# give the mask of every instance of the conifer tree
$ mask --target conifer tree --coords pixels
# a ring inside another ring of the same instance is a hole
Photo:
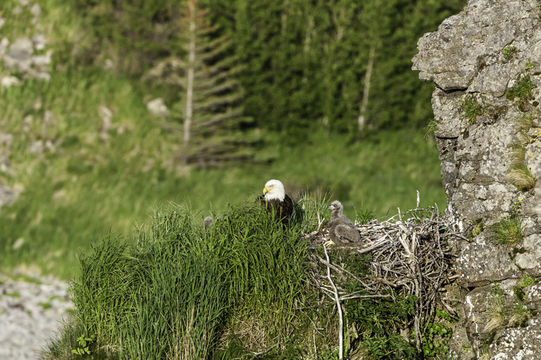
[[[250,118],[243,116],[243,107],[241,102],[244,92],[236,77],[243,69],[231,51],[232,42],[227,35],[217,35],[217,27],[210,25],[208,21],[208,11],[199,7],[199,0],[187,0],[178,23],[180,47],[178,55],[160,62],[149,74],[151,78],[161,78],[164,82],[180,87],[182,95],[176,107],[178,118],[182,120],[182,149],[180,159],[182,163],[196,163],[202,167],[218,165],[226,161],[245,160],[252,156],[246,151],[247,139],[239,133],[242,127],[247,127],[251,122]]]
[[[363,32],[365,39],[364,49],[365,53],[365,63],[362,87],[363,85],[362,98],[359,108],[359,114],[357,118],[358,133],[362,133],[366,127],[374,128],[376,124],[374,118],[374,111],[370,112],[369,105],[374,80],[381,82],[393,81],[392,79],[379,76],[379,78],[374,79],[376,72],[380,73],[381,67],[375,69],[375,61],[382,49],[386,44],[385,40],[390,36],[392,25],[392,14],[398,6],[398,1],[394,0],[390,0],[383,2],[376,0],[368,0],[363,3],[363,7],[360,18],[360,22],[362,26],[358,31]],[[383,62],[390,61],[385,59]],[[380,63],[381,59],[377,61]]]

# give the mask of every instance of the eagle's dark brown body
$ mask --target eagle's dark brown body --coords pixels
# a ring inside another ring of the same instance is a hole
[[[260,203],[270,212],[272,212],[277,220],[281,221],[283,225],[289,225],[293,212],[293,202],[290,197],[286,194],[283,201],[276,199],[266,200],[264,196],[260,196],[259,199]]]

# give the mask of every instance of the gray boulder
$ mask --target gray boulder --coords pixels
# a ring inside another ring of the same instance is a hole
[[[169,114],[169,110],[165,104],[162,98],[157,98],[147,102],[146,107],[147,105],[147,110],[152,114],[158,116],[168,116]]]

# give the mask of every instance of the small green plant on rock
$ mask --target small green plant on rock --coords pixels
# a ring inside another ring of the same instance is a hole
[[[508,62],[509,61],[518,54],[519,50],[516,47],[512,46],[506,46],[502,51],[504,59],[504,62]]]
[[[516,163],[512,165],[509,175],[509,180],[520,190],[524,192],[534,188],[536,183],[536,179],[531,173],[527,166],[523,163]]]
[[[519,126],[519,131],[525,135],[526,135],[528,131],[533,125],[534,121],[532,116],[530,115],[519,116],[515,121]]]
[[[523,289],[523,287],[521,287],[517,285],[517,286],[514,287],[513,290],[515,298],[519,301],[523,301],[524,300],[526,295]]]
[[[472,231],[472,236],[475,237],[480,234],[483,230],[483,224],[477,224]]]
[[[525,100],[529,100],[533,99],[533,95],[532,91],[536,86],[531,80],[530,76],[524,76],[517,80],[515,85],[506,92],[506,96],[508,100],[512,100],[517,98]]]
[[[47,310],[52,308],[53,307],[51,303],[49,302],[39,302],[38,304],[43,310]]]
[[[471,232],[471,236],[472,240],[480,234],[485,228],[484,223],[483,225],[482,219],[476,219],[478,220],[474,221],[474,226]]]
[[[471,125],[476,119],[478,115],[479,116],[483,114],[485,109],[481,104],[477,102],[477,100],[472,97],[468,97],[462,102],[464,114],[465,118],[468,119],[468,120]]]
[[[528,191],[534,187],[536,183],[536,178],[532,175],[525,162],[526,150],[524,144],[528,142],[528,131],[533,125],[533,116],[526,115],[519,117],[515,120],[518,126],[517,141],[513,148],[512,159],[508,176],[510,182],[513,184],[523,192]]]
[[[17,291],[12,291],[14,292],[9,292],[5,293],[5,295],[11,297],[16,298],[20,298],[21,296],[21,294]]]
[[[529,100],[533,100],[533,89],[537,87],[531,80],[530,76],[522,76],[516,81],[515,85],[506,92],[506,98],[511,101],[516,101],[515,103],[520,111],[525,111]]]
[[[513,289],[514,294],[516,299],[520,302],[523,302],[526,296],[524,289],[537,283],[537,280],[528,274],[524,273],[522,277],[517,283]]]
[[[517,285],[523,288],[531,286],[536,284],[538,281],[533,277],[528,274],[524,274]]]

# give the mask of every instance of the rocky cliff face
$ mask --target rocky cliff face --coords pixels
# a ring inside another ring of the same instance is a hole
[[[449,200],[448,215],[453,217],[465,236],[464,240],[456,244],[457,252],[456,270],[459,275],[458,287],[449,292],[462,319],[456,328],[453,349],[456,358],[525,359],[539,358],[541,350],[541,260],[541,120],[541,3],[536,0],[470,0],[462,12],[445,20],[436,32],[425,34],[418,42],[419,53],[413,58],[413,70],[419,70],[421,80],[434,82],[436,86],[432,99],[436,127],[435,134],[440,155],[443,184]]]

